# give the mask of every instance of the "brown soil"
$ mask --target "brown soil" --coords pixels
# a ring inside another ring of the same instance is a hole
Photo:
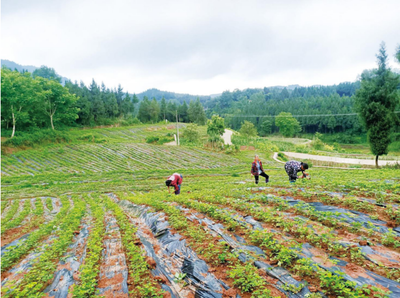
[[[253,146],[240,146],[240,150],[242,151],[246,150],[250,151],[254,151],[255,149],[255,147]]]
[[[387,267],[396,268],[400,269],[400,263],[393,262],[389,260],[389,258],[381,256],[377,254],[369,254],[368,257],[376,261],[377,262],[382,264]],[[391,256],[390,259],[397,259],[395,258],[397,257],[393,254],[390,254],[390,252],[388,253],[392,256],[394,257],[392,258]]]
[[[163,275],[161,276],[155,276],[154,279],[159,282],[165,284],[169,284],[169,282],[167,278]]]
[[[357,278],[360,276],[365,278],[372,279],[366,273],[365,269],[361,267],[351,263],[348,263],[343,269],[349,276],[353,278]]]
[[[98,287],[101,288],[105,288],[109,286],[113,286],[113,289],[117,289],[116,288],[120,289],[120,288],[122,289],[121,283],[122,283],[124,279],[122,273],[117,273],[119,274],[115,274],[114,277],[110,278],[103,278],[98,281]],[[117,286],[118,284],[119,286],[119,287]]]
[[[37,229],[38,226],[36,225],[30,228],[29,229],[29,224],[26,224],[26,225],[19,227],[13,228],[6,231],[1,237],[1,245],[3,246],[10,243],[15,240],[27,233],[31,232],[36,229]]]
[[[61,265],[61,264],[57,266],[57,271],[59,271],[63,269],[68,269],[66,270],[70,271],[73,269],[70,267],[70,263],[68,263]]]
[[[2,145],[1,148],[1,150],[2,154],[7,155],[8,155],[21,151],[25,150],[32,149],[32,147],[22,146],[15,148],[16,147],[11,147]]]
[[[358,242],[357,238],[360,236],[364,236],[368,237],[371,242],[373,241],[380,242],[379,237],[379,235],[375,234],[375,237],[371,237],[364,231],[360,231],[359,230],[357,234],[353,234],[348,231],[348,225],[339,222],[339,227],[335,228],[338,230],[342,229],[347,231],[344,235],[344,240],[348,240],[352,242]],[[316,202],[313,200],[297,195],[289,194],[294,198],[300,200],[308,202]],[[306,217],[310,217],[306,215],[301,214],[294,208],[290,208],[284,211],[291,213],[295,215],[300,215]],[[384,221],[388,220],[385,212],[381,210],[377,212],[381,215],[379,219]],[[269,208],[269,205],[275,206],[273,202],[267,203],[260,203]],[[269,194],[274,194],[278,196],[281,196],[275,192],[268,191]],[[392,247],[394,251],[400,252],[400,248],[396,248]],[[350,210],[345,206],[339,205],[334,205],[346,209]],[[319,223],[313,221],[313,226],[318,226]],[[329,222],[324,222],[321,224],[329,226]],[[374,207],[377,211],[381,207],[375,206]],[[268,193],[265,190],[261,192]]]
[[[156,268],[156,263],[154,259],[148,256],[146,256],[145,260],[150,268],[152,269]]]
[[[313,255],[312,260],[326,267],[331,267],[336,265],[328,258],[330,256],[321,250],[316,248],[313,248],[309,250]]]
[[[223,298],[225,298],[236,297],[237,293],[237,290],[236,290],[232,288],[228,289],[230,290],[223,290],[222,292]]]
[[[127,298],[129,297],[128,294],[126,294],[122,292],[114,290],[111,289],[106,291],[100,296],[107,298]]]
[[[157,244],[156,243],[153,247],[156,254],[158,254],[161,249],[159,245]]]

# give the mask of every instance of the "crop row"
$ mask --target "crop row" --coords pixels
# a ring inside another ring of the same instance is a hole
[[[76,172],[107,172],[121,170],[128,170],[133,171],[147,169],[152,166],[162,169],[189,168],[209,168],[233,165],[238,162],[236,159],[222,154],[213,153],[203,150],[150,145],[132,144],[83,144],[60,147],[51,147],[45,150],[38,151],[32,150],[21,152],[16,155],[4,156],[2,159],[2,170],[5,175],[34,175],[42,173],[51,172],[78,173]]]
[[[219,220],[226,219],[224,220],[228,223],[228,227],[232,229],[235,227],[235,223],[232,219],[232,215],[227,215],[223,216],[224,212],[221,212],[221,208],[217,206],[211,206],[208,200],[206,204],[202,204],[205,213],[208,207],[209,213],[215,216]],[[282,264],[290,264],[293,259],[293,252],[287,251],[282,246],[277,249],[273,250],[277,253],[278,261]],[[325,285],[329,284],[326,280],[330,278],[335,281],[335,276],[331,277],[329,272],[314,269],[311,271],[317,271],[317,273],[321,275],[321,285]],[[354,286],[350,283],[345,283],[342,279],[342,284],[345,285],[343,289],[329,289],[337,294],[341,291],[344,293],[349,293]],[[190,204],[187,202],[196,202],[185,199],[180,202],[184,204]],[[369,291],[365,287],[356,295],[361,295],[362,291]],[[353,257],[355,261],[357,261],[357,257],[356,253],[353,253]],[[340,282],[341,278],[336,280],[336,284]],[[173,201],[180,200],[177,198],[172,198]],[[299,266],[304,266],[304,264],[299,264]],[[378,289],[373,289],[379,293]],[[244,209],[249,206],[243,206]],[[284,230],[288,231],[285,226]],[[157,200],[161,200],[160,196]],[[199,205],[195,207],[198,207],[202,205]],[[312,266],[315,267],[315,264]],[[335,282],[332,283],[335,285]],[[360,296],[353,296],[358,297]],[[279,227],[279,221],[278,224]]]
[[[231,251],[225,242],[221,241],[220,237],[216,237],[204,231],[202,227],[188,220],[180,210],[161,201],[136,197],[127,198],[136,204],[145,204],[150,206],[157,211],[162,211],[168,215],[168,220],[173,228],[185,237],[185,239],[193,250],[207,262],[213,268],[212,271],[217,271],[221,272],[219,276],[226,284],[230,285],[240,292],[252,292],[255,297],[271,297],[271,292],[270,287],[272,287],[259,273],[256,267],[246,264],[241,264],[238,255]],[[227,267],[231,270],[226,270]]]

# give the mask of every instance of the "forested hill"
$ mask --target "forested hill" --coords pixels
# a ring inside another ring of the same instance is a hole
[[[2,71],[2,101],[4,109],[2,109],[2,127],[24,131],[36,128],[53,127],[53,121],[55,127],[78,125],[108,125],[116,122],[137,123],[136,117],[142,122],[157,122],[161,120],[175,121],[177,115],[182,122],[192,122],[203,124],[214,114],[224,117],[227,125],[234,129],[239,129],[245,120],[252,122],[261,135],[279,130],[275,124],[275,117],[282,112],[291,113],[299,122],[302,132],[311,133],[318,131],[323,133],[346,132],[353,134],[358,134],[363,130],[354,109],[354,95],[361,82],[350,82],[329,86],[319,86],[303,87],[298,85],[278,86],[228,91],[224,91],[221,95],[205,96],[200,96],[150,89],[136,95],[128,94],[121,85],[113,89],[107,88],[103,83],[99,84],[94,81],[88,86],[68,81],[64,85],[68,93],[74,96],[67,108],[72,111],[69,118],[60,112],[61,108],[57,108],[53,118],[47,117],[46,104],[42,99],[47,89],[57,89],[57,84],[37,79],[42,78],[54,80],[58,83],[62,80],[57,74],[54,69],[43,66],[34,70],[31,77],[28,73],[21,73]],[[16,111],[23,113],[13,120],[13,98],[8,98],[7,92],[19,84],[19,80],[26,81],[26,86],[36,86],[38,89],[20,90],[22,94],[33,91],[32,101],[21,102],[22,109]],[[24,66],[2,63],[5,65],[23,72]],[[9,78],[9,84],[3,85],[3,76]]]
[[[252,122],[256,127],[258,131],[262,132],[264,127],[270,127],[266,130],[274,130],[274,117],[282,112],[288,112],[294,115],[312,115],[305,117],[297,117],[303,132],[313,133],[317,131],[326,133],[331,132],[339,132],[350,131],[357,134],[362,129],[356,116],[346,114],[354,114],[354,105],[353,96],[360,85],[360,81],[350,83],[348,82],[330,86],[318,86],[304,87],[293,85],[289,87],[283,87],[279,86],[271,87],[265,87],[262,89],[251,89],[228,91],[223,92],[221,96],[209,100],[205,105],[207,111],[207,115],[218,114],[226,118],[226,122],[234,129],[239,129],[244,120]],[[341,113],[341,116],[329,117],[316,115],[336,115]]]
[[[21,65],[9,60],[5,60],[1,59],[1,65],[2,67],[5,66],[10,69],[12,70],[16,69],[20,72],[27,71],[31,73],[37,69],[38,67],[33,66],[29,65]]]
[[[163,91],[153,88],[137,94],[137,96],[141,101],[145,96],[150,99],[154,98],[158,101],[160,101],[164,97],[167,101],[170,100],[174,99],[178,101],[182,105],[183,101],[190,102],[191,100],[195,100],[199,98],[201,103],[204,104],[211,99],[211,96],[202,96],[198,95],[182,94],[173,92]]]
[[[39,69],[40,68],[35,66],[29,65],[21,65],[12,61],[4,59],[5,60],[1,59],[1,67],[5,66],[6,67],[12,70],[16,70],[15,69],[19,72],[28,72],[33,73],[34,71]],[[66,81],[70,80],[69,79],[65,77],[59,76],[60,78],[60,83],[64,86]]]

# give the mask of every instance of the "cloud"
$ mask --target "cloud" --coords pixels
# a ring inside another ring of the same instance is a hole
[[[5,0],[2,4],[2,31],[3,57],[21,64],[46,65],[55,68],[57,72],[72,79],[89,83],[92,78],[111,87],[121,84],[128,92],[140,92],[153,87],[171,91],[198,94],[218,93],[228,89],[294,84],[332,84],[354,79],[366,68],[374,67],[376,54],[381,40],[386,42],[390,59],[399,40],[397,38],[400,25],[398,14],[400,4],[397,0],[373,1],[236,1],[121,1],[50,1]]]

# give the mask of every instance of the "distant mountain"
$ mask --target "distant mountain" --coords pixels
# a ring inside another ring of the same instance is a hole
[[[2,67],[5,66],[10,69],[13,70],[17,69],[20,72],[24,71],[23,70],[27,71],[31,73],[38,68],[34,66],[20,65],[14,62],[9,60],[5,60],[1,59],[1,65]]]
[[[5,66],[10,69],[13,70],[17,69],[17,71],[21,72],[24,70],[29,72],[32,73],[37,69],[39,68],[39,67],[27,65],[21,65],[9,60],[5,60],[1,59],[1,65],[2,67]],[[64,87],[66,81],[70,80],[69,79],[65,77],[60,76],[61,78],[61,83]]]
[[[296,84],[292,85],[284,86],[271,86],[267,88],[285,89],[283,88],[285,88],[289,90],[293,90],[297,88],[302,87],[300,85]]]
[[[211,94],[209,95],[211,99],[214,98],[221,96],[222,93],[217,93],[219,94]]]
[[[137,94],[137,96],[141,101],[146,95],[150,100],[155,97],[157,101],[160,101],[163,97],[167,100],[175,100],[179,103],[182,104],[185,99],[188,104],[191,100],[196,100],[198,97],[202,103],[206,101],[211,99],[211,96],[202,96],[198,95],[182,94],[173,92],[163,91],[153,88]]]

